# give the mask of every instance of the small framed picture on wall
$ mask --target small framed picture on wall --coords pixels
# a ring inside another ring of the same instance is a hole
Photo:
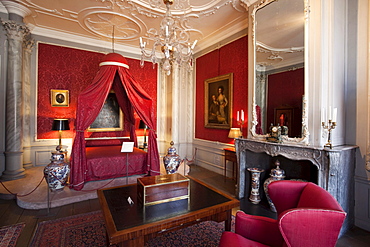
[[[69,105],[69,90],[63,90],[55,89],[51,89],[51,106],[54,107],[68,107]]]

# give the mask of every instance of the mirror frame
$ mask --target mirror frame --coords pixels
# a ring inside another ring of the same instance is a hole
[[[249,38],[249,53],[249,77],[248,98],[250,108],[248,108],[248,116],[252,118],[249,122],[250,126],[249,138],[254,139],[261,140],[265,140],[270,134],[261,135],[256,133],[257,120],[256,105],[255,97],[256,69],[256,41],[255,37],[256,25],[255,17],[258,10],[263,8],[273,2],[278,0],[260,0],[254,5],[253,9],[249,8],[250,13],[249,28]],[[300,138],[291,138],[287,136],[282,136],[282,142],[286,143],[308,145],[309,140],[308,121],[308,111],[307,96],[306,98],[308,87],[308,77],[307,73],[308,71],[307,67],[308,63],[307,51],[308,35],[308,0],[301,0],[304,1],[304,16],[305,20],[304,29],[304,45],[305,49],[304,54],[304,64],[305,68],[304,81],[304,95],[302,101],[302,133]]]

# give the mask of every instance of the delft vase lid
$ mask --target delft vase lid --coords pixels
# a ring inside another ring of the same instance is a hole
[[[280,163],[278,160],[275,162],[276,168],[271,170],[270,176],[275,177],[280,177],[284,178],[285,176],[285,171],[280,168],[279,165],[280,167]]]
[[[174,153],[175,155],[177,151],[176,148],[172,145],[174,145],[174,143],[172,140],[170,143],[171,146],[168,148],[168,154],[173,155]]]

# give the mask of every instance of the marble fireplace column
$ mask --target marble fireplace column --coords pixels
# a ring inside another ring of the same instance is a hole
[[[29,29],[25,25],[12,21],[1,21],[7,33],[8,43],[7,79],[6,90],[6,138],[5,161],[5,170],[1,178],[4,180],[14,180],[25,176],[23,165],[23,120],[22,116],[23,112],[23,105],[22,98],[23,100],[22,85],[22,67],[23,43],[24,37],[30,33]]]

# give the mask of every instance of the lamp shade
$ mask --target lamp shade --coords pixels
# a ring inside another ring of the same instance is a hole
[[[240,128],[231,128],[229,133],[228,138],[237,138],[241,136],[242,134]]]
[[[65,130],[69,130],[70,128],[69,129],[69,124],[68,119],[54,119],[53,121],[52,130],[59,131]]]
[[[148,129],[148,127],[144,122],[143,120],[140,120],[139,127],[139,129]]]

